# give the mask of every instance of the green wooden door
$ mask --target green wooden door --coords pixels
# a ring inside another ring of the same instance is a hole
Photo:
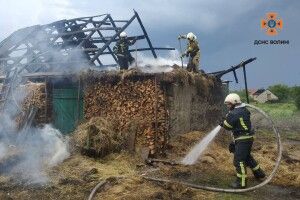
[[[75,130],[76,126],[81,119],[83,119],[83,96],[81,91],[79,95],[78,93],[78,89],[76,88],[70,88],[64,89],[66,88],[62,89],[53,89],[53,106],[54,126],[58,129],[63,133],[66,134],[71,132]]]

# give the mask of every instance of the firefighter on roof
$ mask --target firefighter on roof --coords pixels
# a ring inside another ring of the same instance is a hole
[[[187,66],[187,70],[189,71],[198,73],[199,71],[200,52],[199,46],[197,41],[197,37],[191,32],[186,35],[181,35],[177,38],[180,39],[186,39],[188,40],[187,49],[181,56],[182,59],[184,56],[189,57],[188,65]]]
[[[113,49],[114,52],[117,57],[119,66],[121,70],[127,70],[128,68],[135,60],[129,51],[129,46],[135,44],[136,40],[129,40],[127,36],[126,32],[121,32],[119,36],[120,39],[116,44]]]

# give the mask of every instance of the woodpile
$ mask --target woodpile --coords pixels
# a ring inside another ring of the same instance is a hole
[[[24,117],[29,110],[32,105],[38,109],[34,120],[34,124],[40,124],[44,123],[48,121],[47,117],[47,112],[49,112],[47,106],[48,106],[47,99],[47,95],[45,92],[46,83],[34,83],[30,82],[28,83],[20,86],[20,91],[24,91],[25,98],[22,100],[21,105],[22,113],[17,117],[17,121],[19,125],[22,121]]]
[[[127,128],[131,121],[135,121],[138,125],[138,132],[137,143],[148,146],[151,154],[162,152],[167,142],[168,118],[168,113],[166,109],[166,103],[163,89],[162,89],[154,76],[150,77],[141,77],[137,76],[135,79],[123,78],[116,82],[109,81],[111,82],[96,81],[86,86],[85,91],[84,103],[85,107],[85,118],[89,119],[95,116],[99,116],[118,121],[118,129],[121,131]]]
[[[222,93],[218,89],[221,82],[214,77],[204,74],[196,73],[198,74],[188,72],[182,69],[176,69],[167,73],[143,73],[136,70],[116,71],[105,72],[89,71],[81,75],[84,84],[84,113],[86,120],[98,116],[118,121],[118,129],[122,131],[127,128],[131,121],[135,121],[138,125],[137,143],[149,148],[150,155],[164,153],[168,142],[171,129],[177,133],[183,133],[183,131],[193,129],[200,127],[206,127],[211,124],[202,123],[198,126],[198,120],[205,116],[208,110],[212,111],[219,116],[218,110],[211,108],[209,103],[214,104],[219,101],[216,97],[222,97]],[[180,123],[187,121],[186,127],[178,127]],[[185,115],[192,115],[191,119],[183,119]],[[190,107],[196,103],[200,105],[196,108]],[[180,93],[174,93],[175,91]],[[188,94],[188,96],[183,95]]]

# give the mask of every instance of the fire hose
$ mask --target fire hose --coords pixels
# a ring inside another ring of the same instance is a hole
[[[186,182],[173,180],[164,179],[156,178],[145,176],[143,176],[144,179],[152,181],[168,183],[174,183],[184,185],[192,188],[218,192],[237,193],[252,191],[261,187],[269,183],[275,175],[275,174],[279,167],[282,156],[282,145],[280,135],[278,131],[275,126],[274,122],[272,120],[265,112],[258,108],[254,106],[249,104],[245,104],[246,106],[251,108],[257,111],[263,115],[269,122],[272,126],[273,132],[274,133],[276,137],[277,149],[277,156],[274,168],[270,174],[264,181],[257,185],[248,188],[242,189],[233,189],[219,188],[194,184]]]
[[[88,200],[92,200],[94,197],[98,189],[104,186],[107,182],[106,180],[99,182],[93,189],[88,198]]]

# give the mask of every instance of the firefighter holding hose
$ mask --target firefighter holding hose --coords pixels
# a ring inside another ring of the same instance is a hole
[[[234,154],[234,159],[233,163],[236,169],[236,179],[231,186],[238,189],[246,188],[247,184],[247,179],[246,166],[250,167],[256,179],[261,179],[265,178],[265,174],[251,154],[251,150],[254,139],[254,131],[252,130],[250,117],[251,113],[249,111],[246,107],[244,103],[242,103],[240,97],[236,93],[231,93],[226,97],[224,102],[229,110],[224,121],[220,125],[227,130],[231,130],[233,135],[234,140],[229,146],[229,151]]]

